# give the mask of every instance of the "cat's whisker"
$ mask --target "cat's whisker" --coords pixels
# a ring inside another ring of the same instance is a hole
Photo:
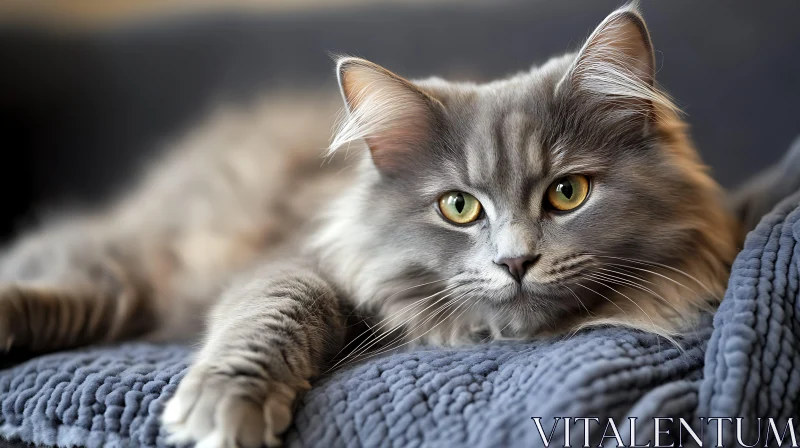
[[[576,293],[567,285],[565,285],[567,284],[563,285],[571,294],[581,306],[582,306],[589,316],[592,316],[593,314],[580,299]]]
[[[448,280],[446,279],[439,279],[441,280],[436,280],[420,284],[402,289],[389,296],[385,299],[386,301],[390,300],[400,294],[407,291],[423,286],[427,286],[432,284],[439,283],[446,281]],[[452,286],[456,286],[458,285],[454,285]]]
[[[384,298],[385,303],[390,301],[397,296],[401,294],[410,290],[425,286],[428,286],[434,284],[443,282],[448,280],[446,279],[437,280],[428,282],[404,288],[392,294],[385,299]],[[370,304],[370,302],[364,302],[358,305],[353,309],[358,309],[363,306]],[[454,284],[451,287],[459,286]],[[448,287],[444,290],[449,289]]]
[[[600,257],[616,259],[639,264],[667,269],[680,274],[692,280],[700,286],[707,292],[713,296],[715,293],[704,283],[695,277],[675,267],[660,263],[644,260],[632,258],[601,255],[596,255]],[[680,285],[691,290],[691,288],[677,282]],[[665,277],[666,278],[673,281],[671,278]]]
[[[645,292],[651,293],[657,298],[665,301],[669,305],[668,301],[654,290],[633,279],[622,277],[619,272],[609,270],[605,270],[605,272],[591,272],[584,274],[587,275],[592,276],[603,280],[610,281],[621,286],[633,288]]]
[[[429,306],[419,311],[415,314],[409,317],[397,327],[402,326],[414,320],[426,311],[433,306],[438,305],[443,303],[443,299],[451,297],[459,292],[451,291],[451,293],[446,296],[436,300],[436,301]],[[425,319],[425,321],[429,320],[434,316],[438,314],[442,308],[435,310]],[[444,302],[443,307],[446,307],[459,298],[457,297]]]
[[[450,302],[435,314],[429,317],[424,321],[415,327],[411,332],[412,332],[429,322],[441,314],[443,317],[437,319],[436,324],[420,335],[396,347],[390,348],[393,350],[412,343],[422,338],[429,333],[445,322],[449,320],[452,315],[456,312],[464,305],[468,303],[471,296],[467,295],[474,291],[469,291],[462,294]],[[478,302],[473,300],[472,304],[459,314],[457,318],[473,307]],[[450,311],[445,317],[444,315],[449,309]]]
[[[651,270],[639,267],[616,263],[606,263],[610,266],[615,266],[627,269],[631,269],[648,273],[664,279],[687,290],[692,292],[695,296],[698,292],[681,282],[661,273]]]
[[[587,273],[587,275],[595,276],[598,278],[615,283],[621,286],[631,287],[651,294],[655,297],[659,299],[665,304],[674,310],[678,316],[685,317],[685,314],[672,304],[671,302],[655,291],[645,286],[643,286],[633,281],[606,274],[598,273]]]
[[[599,292],[582,284],[578,283],[575,284],[580,287],[581,287],[590,291],[599,296],[618,308],[621,312],[627,316],[627,312],[623,309],[617,304],[606,296]],[[580,277],[585,279],[590,280],[583,277],[582,276]]]
[[[607,285],[604,286],[616,292],[624,297],[636,305],[645,315],[654,327],[650,331],[663,338],[670,342],[674,346],[681,351],[685,350],[683,348],[675,337],[675,333],[671,332],[664,328],[658,325],[655,325],[649,315],[640,307],[629,297],[622,293]],[[660,340],[658,342],[658,346],[659,352],[661,349]],[[683,317],[681,313],[676,310],[677,313]]]
[[[423,337],[436,328],[448,318],[443,319],[439,319],[435,325],[420,335],[397,346],[390,346],[393,344],[399,340],[397,338],[389,344],[389,347],[386,348],[359,359],[353,359],[344,364],[345,365],[349,364],[350,362],[361,361],[395,350],[412,343]],[[414,329],[418,328],[433,319],[436,315],[442,311],[452,307],[455,302],[474,291],[473,289],[464,293],[451,301],[440,310],[438,310],[415,327]],[[468,301],[462,300],[456,309],[456,310]],[[455,310],[448,315],[449,317]]]
[[[447,328],[447,331],[449,331],[449,338],[446,340],[449,341],[452,345],[456,338],[456,332],[457,328],[461,327],[463,321],[457,320],[461,317],[459,315],[459,318],[450,322]]]
[[[432,313],[424,319],[408,332],[413,333],[418,329],[422,327],[432,320],[445,313],[449,309],[456,305],[460,300],[468,294],[468,292],[465,292],[444,304],[441,308]]]
[[[681,314],[672,304],[671,302],[651,288],[645,286],[641,283],[645,283],[651,285],[656,285],[654,282],[650,281],[643,277],[619,270],[597,267],[598,270],[605,271],[602,273],[595,273],[599,275],[608,275],[621,281],[623,281],[618,276],[628,277],[624,281],[630,286],[652,294],[674,309],[679,314]],[[624,268],[627,266],[620,266]]]
[[[474,291],[474,289],[463,293],[446,303],[446,304],[422,321],[409,331],[409,333],[413,333],[418,329],[423,327],[436,318],[437,323],[431,328],[421,335],[408,342],[412,342],[419,339],[449,319],[454,313],[458,309],[466,303],[470,297],[467,296]],[[445,315],[449,309],[451,312],[445,316]]]
[[[403,312],[408,311],[419,306],[429,299],[439,294],[452,290],[459,285],[453,285],[429,296],[418,299],[391,315],[384,318],[380,321],[372,326],[370,326],[370,329],[373,333],[379,331],[391,323],[396,318],[402,315]],[[359,338],[354,338],[343,347],[339,351],[332,359],[335,359]],[[429,285],[437,282],[429,282],[419,285],[413,286],[397,292],[393,296],[417,287]],[[365,343],[370,339],[365,337],[353,350],[353,352],[357,351]],[[361,322],[364,322],[368,319],[365,319]]]
[[[425,301],[434,297],[439,294],[450,291],[458,287],[460,285],[452,285],[442,290],[428,296],[413,301],[401,309],[390,315],[384,318],[370,327],[370,330],[377,331],[385,327],[396,318],[405,312],[415,308],[425,303]],[[390,298],[395,296],[403,292],[417,287],[429,285],[440,281],[426,283],[412,287],[406,288],[390,296]],[[338,353],[337,356],[351,344],[356,340],[353,340]],[[365,322],[368,319],[364,319]]]
[[[477,305],[478,301],[476,300],[475,300],[463,311],[454,319],[456,320],[460,319],[464,314],[468,312]],[[469,300],[469,296],[466,300],[465,298],[465,302],[468,302]]]
[[[379,349],[378,353],[382,353],[395,348],[394,345],[406,339],[408,334],[423,326],[451,307],[458,298],[457,297],[443,303],[442,305],[420,321],[414,324],[413,329],[405,329],[393,339],[387,343],[385,343],[385,349]],[[419,313],[415,316],[413,316],[405,321],[402,325],[410,322],[422,313]],[[362,356],[368,352],[368,350],[364,350],[357,356]]]
[[[447,330],[448,329],[452,330],[454,322],[456,324],[463,314],[463,313],[460,314],[453,319],[450,319],[454,313],[450,313],[441,320],[442,323],[448,322]],[[442,340],[443,342],[446,341],[450,343],[455,339],[455,332],[451,331],[449,339],[443,337]],[[441,331],[442,335],[446,334],[445,328]],[[449,307],[452,308],[454,307]]]
[[[655,333],[662,334],[669,334],[666,330],[655,323],[649,314],[637,303],[628,296],[621,292],[615,289],[609,285],[600,281],[587,277],[583,277],[587,280],[592,281],[620,295],[629,301],[637,307],[645,316],[650,322],[653,330],[660,330]]]
[[[359,336],[365,336],[356,347],[351,350],[332,365],[324,372],[325,374],[347,364],[350,359],[358,358],[362,354],[368,351],[376,344],[386,337],[392,334],[393,330],[389,330],[379,333],[376,331],[372,331],[368,333],[362,334]],[[358,339],[360,338],[355,338],[354,341]]]
[[[615,270],[599,266],[595,269],[627,277],[649,284],[654,285],[655,283],[646,279],[645,277],[640,276],[619,270]]]
[[[352,351],[329,369],[329,371],[338,367],[342,362],[352,358],[357,358],[367,352],[373,347],[392,333],[391,330],[373,338],[367,338]],[[454,294],[453,290],[457,285],[445,290],[436,293],[432,295],[416,301],[418,303],[423,303],[434,296],[447,291],[448,294],[438,298],[432,303],[423,309],[419,311],[394,327],[395,328],[401,327],[414,319],[426,311]],[[396,318],[400,318],[403,316],[399,313],[392,313],[392,318],[384,326]]]

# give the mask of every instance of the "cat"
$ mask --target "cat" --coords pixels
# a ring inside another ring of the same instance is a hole
[[[656,85],[653,50],[647,28],[635,3],[606,16],[580,49],[508,78],[481,84],[430,79],[410,81],[374,63],[354,57],[340,57],[335,68],[342,98],[325,102],[311,92],[269,99],[244,112],[223,111],[185,138],[126,195],[103,211],[62,218],[17,239],[0,259],[0,340],[8,350],[43,352],[138,337],[161,341],[204,332],[202,347],[161,417],[174,443],[195,442],[204,447],[277,445],[291,422],[293,405],[315,377],[347,363],[417,344],[458,345],[493,339],[562,335],[593,325],[621,325],[672,337],[720,299],[741,233],[720,189],[698,157],[675,105]],[[345,107],[329,145],[328,127],[343,98]]]

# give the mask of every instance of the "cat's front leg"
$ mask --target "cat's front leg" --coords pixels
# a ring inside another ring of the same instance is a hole
[[[319,373],[328,360],[341,346],[344,325],[335,291],[327,282],[310,270],[299,267],[276,272],[271,270],[263,271],[253,280],[229,290],[210,315],[207,338],[192,367],[167,405],[162,418],[174,442],[196,442],[203,447],[255,447],[280,444],[279,436],[291,423],[293,405],[298,395],[310,387],[309,380]]]

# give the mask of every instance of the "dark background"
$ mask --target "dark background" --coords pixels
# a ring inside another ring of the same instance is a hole
[[[617,1],[522,0],[402,6],[367,5],[290,14],[211,13],[134,22],[108,29],[84,31],[7,24],[0,26],[0,156],[0,242],[45,209],[74,203],[91,204],[108,197],[139,172],[142,164],[220,101],[245,101],[256,92],[290,86],[334,86],[330,51],[364,56],[408,77],[465,73],[480,80],[524,69],[555,54],[575,49],[594,27],[621,2]],[[795,107],[800,97],[797,75],[800,71],[800,1],[704,0],[643,1],[643,10],[656,46],[660,81],[684,109],[699,149],[721,183],[729,188],[777,159],[800,130]]]

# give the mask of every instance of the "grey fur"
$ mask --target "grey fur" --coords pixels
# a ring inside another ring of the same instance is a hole
[[[573,331],[587,325],[626,325],[671,336],[717,298],[736,248],[736,226],[722,205],[720,188],[707,176],[670,101],[653,84],[652,50],[644,23],[631,6],[610,14],[579,52],[558,57],[541,66],[489,84],[450,83],[436,78],[411,82],[367,61],[344,57],[337,68],[347,109],[325,162],[316,158],[318,138],[329,110],[318,101],[275,103],[250,117],[224,116],[190,136],[144,183],[108,211],[65,221],[26,236],[9,248],[0,263],[1,337],[11,349],[46,351],[142,334],[159,338],[197,330],[193,319],[210,306],[204,345],[162,417],[175,441],[209,446],[255,446],[280,443],[279,434],[290,424],[293,401],[321,373],[353,361],[415,344],[461,344],[487,338],[529,337]],[[589,175],[593,185],[587,201],[573,212],[556,213],[544,206],[545,191],[551,183],[568,174]],[[481,201],[485,216],[470,225],[454,225],[442,217],[436,205],[440,195],[453,190],[469,192]],[[497,260],[531,254],[538,260],[518,282]],[[348,337],[348,328],[366,318],[371,330]],[[349,152],[352,170],[338,153]]]

